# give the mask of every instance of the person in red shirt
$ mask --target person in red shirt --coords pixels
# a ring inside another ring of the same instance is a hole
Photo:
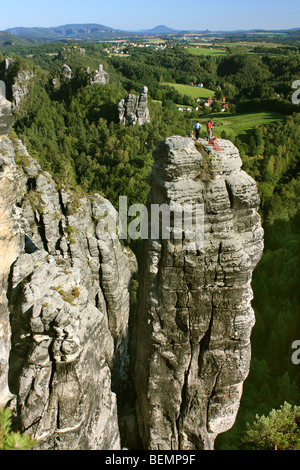
[[[212,136],[212,125],[211,121],[208,121],[206,125],[207,129],[207,139],[210,140],[211,140]]]

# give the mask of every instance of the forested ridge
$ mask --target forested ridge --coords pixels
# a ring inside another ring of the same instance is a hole
[[[265,248],[262,260],[254,272],[252,285],[254,293],[253,305],[256,317],[256,323],[252,335],[252,359],[249,377],[246,381],[237,421],[233,429],[219,438],[220,448],[242,448],[241,438],[247,422],[251,423],[257,415],[266,415],[273,409],[277,409],[286,402],[295,405],[300,403],[300,376],[299,365],[294,365],[291,359],[293,351],[291,347],[293,342],[298,339],[300,332],[299,284],[300,274],[300,238],[299,233],[300,225],[299,202],[300,191],[299,170],[300,140],[300,115],[296,114],[273,126],[255,129],[252,141],[253,149],[260,155],[250,157],[242,154],[245,162],[244,167],[257,181],[261,199],[261,213],[265,234]]]
[[[35,76],[29,84],[29,92],[24,98],[19,109],[15,110],[15,124],[11,135],[20,137],[27,146],[29,153],[39,161],[43,168],[53,175],[58,184],[65,184],[80,192],[99,193],[106,197],[118,208],[119,195],[129,196],[129,204],[145,202],[149,189],[148,178],[153,163],[152,152],[160,141],[171,135],[188,135],[196,117],[205,125],[209,111],[203,106],[191,115],[178,112],[176,104],[194,105],[193,99],[187,95],[183,97],[173,88],[163,84],[169,82],[185,84],[202,81],[207,89],[215,90],[218,85],[231,105],[231,112],[242,113],[260,110],[278,112],[286,116],[271,125],[256,126],[244,135],[227,135],[239,149],[246,171],[256,180],[261,198],[260,211],[265,231],[265,253],[254,273],[253,284],[256,321],[252,337],[252,360],[250,374],[246,382],[237,421],[232,430],[218,438],[217,448],[226,449],[244,448],[245,444],[241,441],[247,422],[253,422],[256,415],[266,414],[287,402],[294,406],[300,402],[300,365],[293,365],[291,344],[300,338],[299,284],[300,278],[300,225],[299,202],[300,191],[299,168],[300,140],[300,108],[291,102],[293,80],[300,79],[300,57],[297,50],[287,55],[248,54],[238,48],[230,48],[225,56],[194,56],[177,46],[159,52],[152,49],[139,49],[128,46],[128,57],[116,56],[107,57],[104,44],[84,44],[85,54],[80,53],[79,46],[62,48],[56,44],[41,45],[32,47],[18,46],[12,65],[5,71],[4,58],[0,53],[0,79],[7,83],[8,97],[12,98],[11,89],[19,71],[32,70]],[[151,122],[142,126],[126,127],[118,122],[118,102],[129,93],[138,94],[145,84],[149,89]],[[90,85],[91,73],[87,69],[95,70],[101,62],[111,78],[108,85]],[[61,68],[66,62],[73,71],[73,79],[65,82],[61,76]],[[139,244],[134,244],[133,248],[139,257]],[[216,126],[216,136],[221,138],[221,134]]]

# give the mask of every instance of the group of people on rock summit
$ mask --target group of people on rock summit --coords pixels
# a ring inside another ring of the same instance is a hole
[[[207,139],[210,140],[214,139],[214,135],[213,131],[215,124],[213,119],[212,119],[208,121],[207,121],[206,125],[207,133]],[[195,131],[195,136],[196,140],[198,140],[200,136],[201,128],[202,130],[202,125],[201,125],[198,120],[193,126],[193,128]],[[192,137],[194,137],[192,133],[189,135]]]

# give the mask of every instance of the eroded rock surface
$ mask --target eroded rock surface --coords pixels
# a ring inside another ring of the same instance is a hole
[[[121,100],[118,107],[119,115],[119,119],[123,124],[128,126],[133,125],[143,125],[151,121],[150,113],[148,107],[148,88],[144,86],[139,97],[130,93],[125,99]]]
[[[42,171],[39,165],[28,154],[22,143],[5,138],[0,141],[2,164],[1,180],[1,289],[1,395],[7,400],[13,396],[10,405],[14,410],[22,431],[26,431],[39,440],[39,449],[121,449],[116,398],[112,385],[112,373],[119,377],[118,387],[122,388],[122,379],[126,380],[129,304],[129,287],[132,271],[135,267],[135,257],[130,251],[122,248],[118,239],[109,232],[103,221],[106,211],[116,217],[116,211],[108,201],[99,195],[88,197],[58,188],[49,174]],[[23,166],[16,168],[15,159]]]
[[[3,97],[0,92],[0,140],[4,137],[8,135],[9,132],[13,122],[12,110],[12,106],[10,102]]]
[[[65,63],[62,67],[61,72],[61,77],[63,81],[67,82],[73,78],[73,72],[71,68],[66,64]]]
[[[11,346],[11,337],[10,314],[8,307],[7,293],[8,287],[8,280],[12,264],[22,252],[24,247],[24,242],[19,223],[20,215],[18,210],[15,206],[15,198],[18,191],[17,174],[17,170],[13,160],[7,157],[5,152],[1,152],[9,139],[4,137],[0,142],[0,407],[4,407],[12,396],[8,387],[8,379],[9,357]]]
[[[12,105],[14,109],[19,109],[22,101],[25,96],[29,93],[29,85],[34,76],[34,73],[29,71],[21,71],[23,72],[19,72],[15,80],[15,82],[12,86],[12,90],[13,100]]]
[[[105,85],[109,83],[109,75],[108,73],[104,71],[103,66],[104,65],[100,64],[98,70],[97,69],[93,79],[91,79],[91,84],[96,84]]]
[[[162,142],[154,152],[155,163],[152,173],[152,185],[148,203],[149,212],[151,204],[198,204],[204,206],[204,244],[196,249],[187,249],[191,242],[189,233],[183,233],[181,239],[174,239],[174,232],[169,239],[146,240],[144,244],[144,263],[140,277],[135,382],[137,394],[137,412],[141,437],[145,449],[213,449],[215,437],[233,426],[238,411],[244,381],[248,375],[251,353],[250,336],[255,320],[251,305],[252,295],[251,283],[252,273],[262,254],[263,248],[263,232],[258,211],[259,198],[254,180],[241,169],[242,163],[238,151],[230,141],[218,140],[221,151],[216,151],[203,140],[197,147],[191,138],[171,137]]]

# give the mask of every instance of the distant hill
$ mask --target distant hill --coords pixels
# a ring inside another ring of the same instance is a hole
[[[132,35],[132,33],[130,33],[115,29],[99,24],[71,24],[55,27],[48,28],[34,27],[30,28],[20,27],[12,28],[5,30],[13,35],[25,37],[29,37],[47,40],[74,39],[100,39],[107,38],[111,39],[116,37]]]
[[[10,33],[6,31],[0,31],[0,46],[5,46],[26,45],[42,43],[45,41],[40,39],[29,37],[25,37],[13,35]]]
[[[159,25],[151,29],[146,29],[135,31],[126,31],[116,29],[99,24],[70,24],[66,25],[48,28],[38,27],[18,27],[7,29],[5,33],[10,33],[13,37],[26,38],[32,41],[57,41],[70,39],[89,40],[107,40],[136,37],[151,36],[181,36],[187,34],[195,34],[204,37],[209,37],[214,36],[219,38],[223,38],[235,40],[243,39],[247,40],[251,39],[258,40],[299,40],[300,34],[300,28],[296,28],[288,30],[267,30],[255,29],[247,31],[240,30],[232,31],[213,31],[179,30],[173,29],[165,25]]]
[[[48,28],[38,27],[20,27],[10,28],[6,30],[6,33],[10,33],[14,36],[39,39],[44,40],[82,39],[111,39],[123,37],[144,36],[144,35],[151,36],[167,35],[171,34],[175,35],[180,32],[164,25],[159,25],[154,28],[136,31],[127,31],[119,30],[99,24],[70,24],[61,26]]]
[[[141,34],[154,35],[162,35],[175,34],[179,32],[179,30],[176,30],[168,27],[164,25],[159,25],[154,28],[150,29],[146,29],[138,31],[137,32]]]

